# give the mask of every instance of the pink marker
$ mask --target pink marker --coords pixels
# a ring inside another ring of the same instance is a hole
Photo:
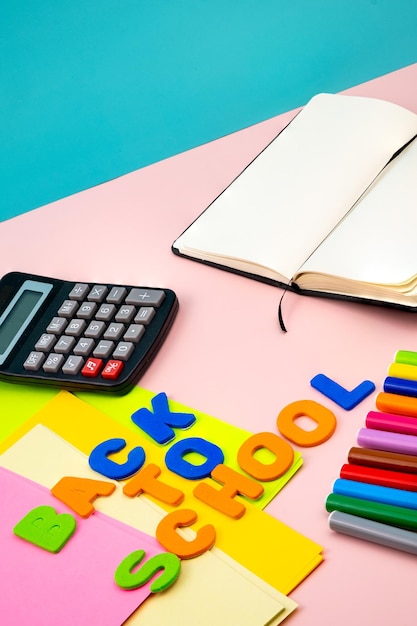
[[[417,435],[417,418],[394,414],[372,411],[367,414],[366,421],[366,427],[374,429],[388,431],[401,434],[413,435]]]

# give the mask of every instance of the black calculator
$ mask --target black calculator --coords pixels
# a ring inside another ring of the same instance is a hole
[[[134,386],[153,359],[168,333],[178,309],[178,299],[172,289],[99,283],[73,282],[12,271],[0,280],[0,379],[9,382],[53,385],[64,389],[124,393]]]

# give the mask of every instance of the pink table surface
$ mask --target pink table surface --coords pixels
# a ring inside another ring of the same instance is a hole
[[[173,256],[170,245],[181,232],[294,115],[293,111],[177,156],[0,224],[1,253],[0,271],[20,270],[77,280],[115,282],[172,287],[180,299],[179,315],[156,361],[142,378],[141,385],[156,392],[165,391],[171,398],[254,432],[275,431],[276,414],[288,403],[302,399],[314,399],[333,409],[339,422],[336,432],[326,444],[303,451],[304,466],[268,508],[270,513],[324,546],[325,562],[290,595],[301,605],[287,623],[293,626],[328,625],[351,626],[352,622],[380,626],[393,623],[404,626],[415,624],[414,588],[416,557],[333,533],[328,527],[324,502],[351,446],[356,444],[356,433],[364,424],[367,411],[375,408],[375,395],[381,389],[388,367],[398,349],[417,350],[417,318],[411,314],[381,308],[286,294],[283,306],[288,333],[282,333],[277,322],[277,308],[281,293],[279,289]],[[354,94],[384,98],[417,111],[417,64],[347,91]],[[349,389],[368,378],[376,384],[376,392],[349,413],[339,408],[310,387],[310,379],[321,371]]]

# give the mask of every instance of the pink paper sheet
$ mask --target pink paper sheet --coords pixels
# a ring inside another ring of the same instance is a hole
[[[48,626],[54,624],[61,626],[114,625],[123,623],[149,595],[149,583],[133,591],[121,590],[113,580],[115,569],[127,555],[136,550],[143,549],[147,552],[143,562],[163,550],[153,538],[98,512],[86,519],[81,519],[51,495],[48,490],[6,469],[0,468],[0,498],[1,502],[0,531],[0,623],[4,626]],[[57,555],[47,551],[13,534],[13,528],[30,510],[41,505],[51,506],[59,513],[69,513],[76,517],[77,530]]]

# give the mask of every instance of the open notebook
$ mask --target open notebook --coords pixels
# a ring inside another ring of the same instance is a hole
[[[291,122],[173,243],[172,249],[176,254],[308,294],[347,298],[417,310],[417,247],[415,243],[417,228],[417,139],[417,115],[399,106],[377,99],[342,95],[320,94],[313,98]]]

